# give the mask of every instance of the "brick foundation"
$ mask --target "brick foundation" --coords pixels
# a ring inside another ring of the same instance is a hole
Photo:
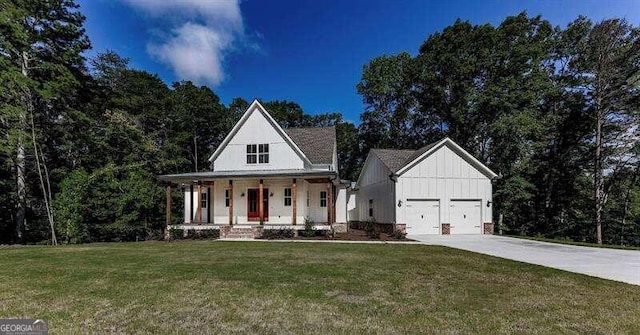
[[[394,230],[397,232],[400,232],[402,234],[406,234],[406,224],[395,224]]]
[[[450,235],[450,223],[442,223],[442,235]]]
[[[483,225],[483,234],[487,234],[492,235],[494,231],[494,226],[492,222],[485,222]]]

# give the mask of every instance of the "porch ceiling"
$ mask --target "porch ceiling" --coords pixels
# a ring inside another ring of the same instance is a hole
[[[336,176],[336,172],[327,170],[268,170],[260,171],[251,170],[247,171],[215,171],[199,172],[179,174],[162,175],[158,177],[161,181],[176,182],[209,181],[219,179],[232,179],[255,178],[295,178],[295,177],[307,179],[311,177],[316,178],[326,178],[331,179]]]

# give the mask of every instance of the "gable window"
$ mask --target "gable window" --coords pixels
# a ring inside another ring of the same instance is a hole
[[[247,164],[257,164],[255,163],[264,164],[269,164],[269,144],[247,144],[246,147],[246,160]]]
[[[369,217],[373,217],[373,199],[369,199],[368,203],[369,205],[368,211]]]
[[[325,191],[321,191],[320,194],[320,207],[327,207],[327,192]]]
[[[269,144],[259,144],[258,147],[258,162],[261,164],[268,164],[269,162]]]
[[[231,190],[227,189],[225,191],[225,207],[229,207],[230,205],[230,191]]]
[[[285,188],[284,191],[284,206],[291,206],[292,200],[292,195],[291,188]]]
[[[255,144],[250,144],[246,146],[246,154],[247,164],[256,164],[257,162],[257,145]]]
[[[201,208],[207,208],[207,201],[208,193],[206,192],[202,193],[201,194]]]

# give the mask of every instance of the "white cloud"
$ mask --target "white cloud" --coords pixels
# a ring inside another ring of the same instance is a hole
[[[200,83],[207,83],[217,87],[224,79],[224,59],[226,55],[234,46],[234,42],[244,38],[244,28],[240,9],[239,0],[123,0],[132,6],[153,17],[163,19],[163,25],[170,24],[170,31],[162,31],[165,36],[157,42],[150,42],[147,47],[148,52],[162,62],[171,67],[179,79],[190,80]]]

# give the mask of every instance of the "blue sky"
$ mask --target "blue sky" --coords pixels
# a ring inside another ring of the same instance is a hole
[[[349,120],[357,122],[364,107],[355,87],[361,76],[362,66],[374,57],[406,51],[415,55],[422,42],[431,34],[441,30],[459,18],[473,22],[499,24],[505,17],[525,10],[531,15],[540,14],[555,25],[565,25],[582,14],[596,21],[611,17],[623,17],[635,25],[640,24],[640,1],[559,1],[552,0],[530,1],[485,1],[459,0],[421,1],[417,0],[395,1],[353,0],[349,1],[257,0],[78,0],[87,19],[85,27],[94,47],[88,56],[110,49],[131,60],[132,67],[158,74],[166,82],[189,80],[211,87],[227,105],[234,97],[290,100],[299,103],[307,113],[340,111]]]

